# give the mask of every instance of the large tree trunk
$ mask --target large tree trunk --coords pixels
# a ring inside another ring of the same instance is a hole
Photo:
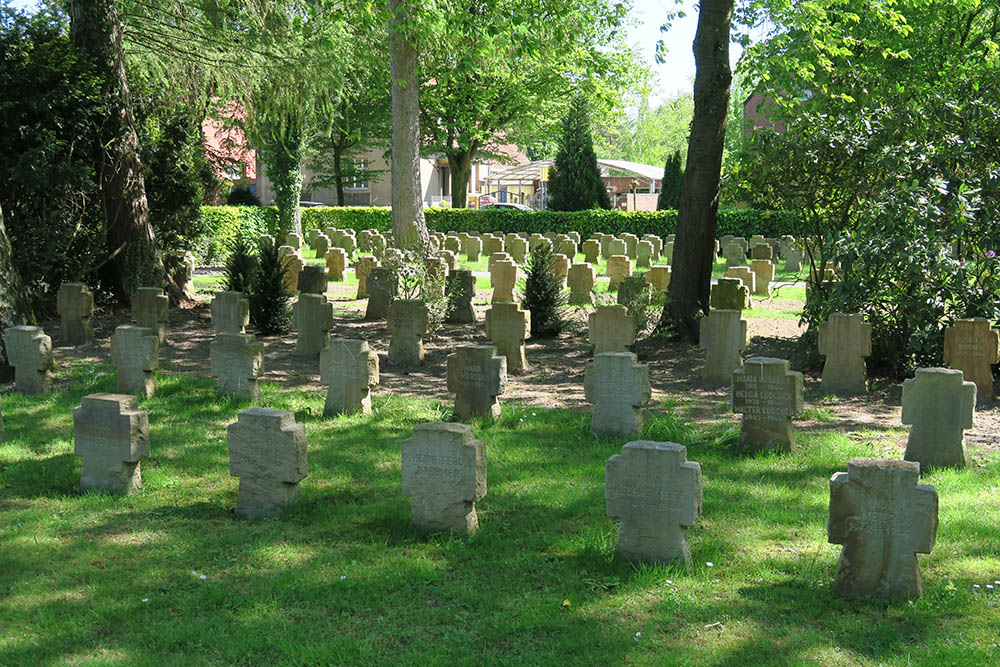
[[[708,314],[718,212],[720,179],[731,79],[729,56],[730,24],[734,0],[701,0],[697,30],[693,46],[696,68],[694,91],[694,114],[690,132],[687,162],[679,205],[669,297],[659,327],[672,323],[676,332],[694,343],[698,342],[700,313]]]
[[[337,199],[336,206],[344,206],[344,176],[342,163],[343,155],[343,150],[339,144],[333,146],[334,174],[336,185],[336,195]]]
[[[9,374],[6,352],[2,337],[8,327],[20,325],[35,325],[36,321],[27,292],[17,269],[13,262],[13,253],[5,226],[2,207],[0,209],[0,377],[6,378]]]
[[[166,275],[150,221],[129,89],[126,75],[122,39],[123,27],[112,0],[75,0],[71,3],[72,41],[96,62],[103,80],[104,95],[110,101],[111,110],[100,132],[100,154],[95,156],[100,202],[106,223],[106,245],[112,259],[101,268],[102,279],[119,299],[129,299],[139,286],[162,287],[166,282]],[[179,298],[179,291],[171,284],[172,297]]]
[[[473,149],[463,150],[458,150],[446,153],[452,180],[452,208],[466,208],[468,185],[471,179]]]
[[[278,210],[279,234],[281,239],[293,232],[302,235],[300,204],[303,179],[301,168],[303,161],[300,142],[291,141],[275,148],[273,168],[275,172],[271,175],[275,202]]]
[[[391,92],[392,101],[391,158],[392,193],[391,197],[393,236],[397,247],[425,251],[430,242],[424,217],[420,178],[419,151],[420,142],[419,119],[419,85],[417,77],[418,54],[410,35],[412,20],[409,0],[388,0],[390,15],[389,27]]]

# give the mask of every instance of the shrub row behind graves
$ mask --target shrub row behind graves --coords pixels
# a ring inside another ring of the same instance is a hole
[[[203,223],[202,228],[206,230],[204,236],[198,239],[190,250],[194,253],[199,264],[220,264],[228,254],[227,246],[238,238],[255,243],[264,234],[274,234],[277,228],[277,210],[273,207],[241,206],[201,206],[200,213]]]

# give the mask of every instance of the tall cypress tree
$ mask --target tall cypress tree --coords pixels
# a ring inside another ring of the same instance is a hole
[[[661,190],[658,197],[657,210],[674,210],[678,208],[684,172],[681,166],[681,158],[679,150],[675,152],[666,159],[664,174],[661,181]]]
[[[593,147],[586,101],[578,95],[563,121],[563,132],[548,186],[548,208],[553,210],[572,211],[600,208],[611,209],[610,199],[602,179]]]

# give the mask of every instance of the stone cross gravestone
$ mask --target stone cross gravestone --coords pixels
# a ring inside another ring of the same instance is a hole
[[[215,294],[211,304],[211,314],[212,324],[217,334],[226,333],[243,333],[249,321],[249,300],[239,291],[226,291]]]
[[[446,262],[443,258],[436,256],[429,256],[424,259],[425,281],[423,288],[429,295],[432,294],[438,298],[444,298],[445,294],[445,286],[448,273],[448,266]]]
[[[723,246],[723,255],[727,261],[727,268],[746,265],[747,260],[743,246],[736,242],[732,242]]]
[[[236,513],[245,516],[267,517],[276,515],[292,504],[300,496],[299,482],[308,475],[306,428],[296,423],[293,412],[257,407],[252,407],[239,413],[237,422],[228,426],[229,475],[239,477],[239,486]]]
[[[921,466],[907,461],[855,458],[850,461],[847,472],[838,472],[831,477],[828,529],[828,541],[843,547],[832,589],[835,594],[845,597],[871,597],[889,599],[918,597],[924,592],[916,553],[930,553],[935,541],[938,521],[938,495],[933,486],[917,484]]]
[[[290,233],[286,234],[284,246],[285,245],[289,246],[297,250],[302,247],[302,237],[297,233]]]
[[[58,291],[57,298],[57,310],[60,316],[60,328],[63,341],[68,345],[74,346],[87,343],[92,339],[91,318],[93,314],[94,302],[93,294],[84,283],[62,283]]]
[[[577,243],[570,238],[566,238],[561,240],[558,247],[558,253],[566,256],[570,259],[571,263],[577,254]]]
[[[743,266],[728,268],[722,277],[727,278],[733,278],[741,280],[748,289],[751,294],[757,294],[756,283],[756,275],[749,267]]]
[[[370,390],[379,383],[379,366],[378,355],[371,350],[367,341],[352,339],[333,339],[328,347],[322,351],[320,361],[321,383],[328,385],[324,411],[324,417],[360,412],[366,414],[371,413],[371,399]]]
[[[340,247],[328,249],[325,257],[329,280],[339,282],[344,280],[348,261],[346,252]]]
[[[797,272],[801,271],[802,263],[802,250],[800,246],[796,244],[792,244],[784,253],[785,259],[785,272]]]
[[[506,246],[507,251],[517,264],[524,264],[526,260],[528,249],[528,245],[525,239],[519,237],[515,237],[511,240],[507,241]]]
[[[871,354],[871,324],[865,321],[863,315],[853,314],[833,313],[820,325],[818,339],[819,354],[826,356],[822,374],[821,388],[824,393],[865,393],[868,387],[865,358]]]
[[[593,239],[588,239],[582,243],[582,251],[585,257],[586,263],[594,264],[599,261],[601,253],[601,245],[600,241]]]
[[[263,357],[263,346],[254,335],[242,333],[219,333],[210,346],[211,375],[218,379],[218,393],[241,400],[259,401],[260,397],[260,390],[258,386],[258,379],[262,373]]]
[[[774,259],[774,255],[772,247],[762,240],[751,247],[751,259],[770,260]]]
[[[607,516],[620,519],[617,537],[616,552],[625,559],[638,562],[689,565],[691,558],[688,529],[697,522],[702,510],[702,477],[699,463],[686,461],[686,447],[674,443],[666,442],[632,441],[623,446],[621,453],[611,456],[605,464],[605,495]]]
[[[790,371],[788,360],[763,357],[751,357],[744,362],[744,367],[732,373],[731,404],[733,411],[744,415],[738,444],[748,450],[792,451],[795,447],[794,429],[790,418],[801,414],[803,405],[803,373]]]
[[[650,265],[653,252],[653,244],[647,240],[643,240],[637,244],[636,255],[636,259],[637,267],[648,268]]]
[[[411,498],[411,522],[419,529],[434,531],[448,531],[465,535],[473,534],[479,526],[475,503],[483,498],[487,491],[487,465],[484,441],[474,439],[474,431],[470,425],[433,422],[416,425],[410,438],[401,443],[402,492]]]
[[[711,309],[728,310],[742,310],[751,306],[750,291],[740,278],[723,278],[719,279],[717,284],[711,287],[710,304]]]
[[[524,311],[517,303],[495,303],[486,313],[485,321],[486,325],[486,335],[491,339],[499,354],[505,357],[507,362],[507,372],[512,373],[519,373],[528,368],[525,356],[524,340],[530,336],[531,321],[530,316],[530,311]]]
[[[365,320],[385,319],[389,305],[395,297],[398,289],[398,281],[396,272],[390,267],[376,267],[370,270],[367,283],[368,299],[365,315]]]
[[[501,253],[505,251],[505,243],[503,238],[498,236],[490,236],[485,239],[485,252],[488,256],[499,252]]]
[[[333,325],[333,305],[327,299],[325,295],[304,293],[299,296],[293,307],[294,325],[297,333],[296,342],[296,356],[303,358],[316,358],[329,342],[329,332]]]
[[[148,457],[150,453],[148,416],[146,411],[137,409],[137,398],[132,395],[99,393],[86,396],[81,399],[81,405],[73,409],[74,433],[74,453],[83,459],[80,489],[84,492],[92,491],[119,494],[131,494],[142,490],[140,461]]]
[[[627,246],[624,240],[619,238],[611,238],[608,244],[609,253],[611,257],[618,255],[628,257]]]
[[[301,258],[297,254],[291,253],[285,255],[280,262],[285,268],[285,272],[283,280],[285,291],[292,296],[299,294],[299,276],[305,265]]]
[[[645,281],[653,287],[657,291],[665,294],[668,290],[672,275],[672,271],[670,266],[655,265],[649,268],[644,274]]]
[[[179,286],[182,292],[186,295],[192,295],[194,291],[194,283],[193,281],[196,264],[194,255],[189,251],[182,250],[169,253],[164,257],[164,265],[175,284]]]
[[[675,244],[672,240],[665,243],[664,242],[661,253],[661,257],[664,262],[669,265],[673,265],[673,257]]]
[[[550,266],[550,273],[555,277],[559,279],[560,290],[564,288],[571,262],[570,257],[557,253],[552,255]]]
[[[944,352],[944,361],[954,368],[962,371],[965,379],[976,384],[978,402],[992,402],[994,398],[994,386],[991,365],[1000,362],[1000,332],[990,327],[990,322],[984,318],[957,320],[954,325],[945,329]]]
[[[615,291],[626,277],[631,276],[632,272],[631,262],[626,255],[613,255],[607,260],[606,274],[609,279],[608,291]]]
[[[428,310],[423,300],[407,300],[397,299],[389,305],[387,315],[387,326],[390,336],[390,343],[387,360],[390,365],[402,369],[415,369],[424,361],[424,350],[421,338],[427,333],[429,319]]]
[[[659,261],[662,249],[662,240],[659,236],[651,234],[647,234],[642,237],[643,240],[652,243],[651,261]]]
[[[622,234],[621,235],[621,239],[626,243],[626,250],[625,254],[631,259],[636,259],[637,253],[637,244],[639,240],[636,235],[627,232]]]
[[[587,263],[574,263],[569,269],[567,274],[570,291],[568,302],[571,305],[593,305],[593,291],[596,280],[596,272],[593,266]]]
[[[513,260],[500,260],[495,262],[490,270],[491,283],[493,287],[493,291],[491,299],[491,303],[508,302],[514,302],[514,290],[517,282],[518,274],[518,270],[517,266]]]
[[[51,340],[40,327],[19,325],[6,328],[4,335],[4,343],[9,365],[14,367],[15,383],[16,391],[27,394],[43,393],[49,389],[51,381],[49,371],[55,368]]]
[[[708,316],[700,320],[700,346],[706,350],[705,364],[702,373],[703,382],[716,385],[725,385],[731,383],[733,371],[743,367],[742,352],[746,349],[748,342],[748,324],[746,320],[741,319],[741,310],[711,310]]]
[[[151,329],[157,337],[160,345],[166,344],[166,337],[165,333],[169,310],[169,300],[161,288],[149,287],[140,287],[132,298],[132,317],[138,326]]]
[[[475,292],[476,279],[470,270],[454,270],[449,273],[446,283],[447,307],[445,320],[450,323],[467,323],[475,321],[475,313],[472,303]]]
[[[379,262],[374,257],[368,256],[363,256],[357,261],[355,270],[358,281],[358,289],[356,299],[364,299],[368,298],[367,280],[371,270],[379,266]]]
[[[623,306],[616,305],[612,306],[597,306],[588,318],[589,342],[593,346],[595,355],[607,352],[626,352],[635,340],[635,328],[633,318],[627,314],[627,309]]]
[[[648,366],[637,363],[636,355],[629,352],[607,352],[595,355],[594,359],[587,363],[585,375],[585,398],[594,405],[590,431],[593,436],[610,438],[635,436],[642,431],[642,409],[648,402],[651,396],[651,389],[648,376]]]
[[[775,268],[773,264],[770,260],[762,259],[752,259],[750,269],[754,275],[754,295],[770,296],[771,290],[771,284],[774,278]]]
[[[458,346],[447,358],[447,387],[449,392],[456,394],[453,413],[456,419],[466,419],[479,416],[487,416],[495,419],[499,418],[501,410],[498,397],[505,392],[507,381],[506,357],[496,355],[496,349],[491,345]]]
[[[327,271],[325,265],[305,265],[299,273],[297,284],[297,288],[300,293],[317,294],[325,294],[328,286]]]
[[[482,241],[480,238],[472,236],[467,238],[463,243],[463,251],[466,255],[469,262],[478,262],[480,255],[482,252]]]
[[[315,251],[315,257],[324,259],[330,247],[330,239],[324,234],[318,232],[312,242],[312,246]]]
[[[912,425],[903,459],[920,463],[922,470],[931,467],[961,467],[967,464],[964,446],[964,429],[973,428],[976,399],[976,384],[964,380],[962,371],[942,368],[917,368],[915,377],[904,381],[902,395],[902,424]]]
[[[117,390],[122,393],[139,394],[145,397],[151,397],[155,390],[154,373],[158,366],[158,355],[159,345],[157,337],[151,329],[145,327],[129,326],[118,326],[112,338],[111,347],[112,364],[117,368]]]

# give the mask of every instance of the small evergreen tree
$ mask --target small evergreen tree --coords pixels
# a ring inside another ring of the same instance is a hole
[[[664,173],[661,182],[661,188],[657,202],[657,210],[674,210],[678,208],[684,175],[684,171],[681,165],[681,156],[679,151],[675,151],[667,158]]]
[[[264,334],[285,333],[291,329],[292,314],[289,295],[284,286],[284,280],[287,269],[282,262],[277,245],[262,239],[258,247],[258,267],[248,296],[251,322]]]
[[[552,272],[554,257],[551,247],[547,244],[539,244],[531,253],[527,261],[525,288],[522,304],[523,309],[530,311],[531,317],[531,337],[550,337],[560,334],[566,323],[565,311],[566,297],[562,292],[562,282]]]
[[[258,267],[257,259],[253,252],[253,244],[247,237],[236,237],[227,244],[230,253],[226,261],[223,284],[227,291],[237,291],[247,295],[251,292]]]
[[[563,132],[548,185],[548,208],[553,210],[573,211],[597,208],[611,209],[611,202],[602,178],[593,147],[586,101],[578,95],[563,121]]]

